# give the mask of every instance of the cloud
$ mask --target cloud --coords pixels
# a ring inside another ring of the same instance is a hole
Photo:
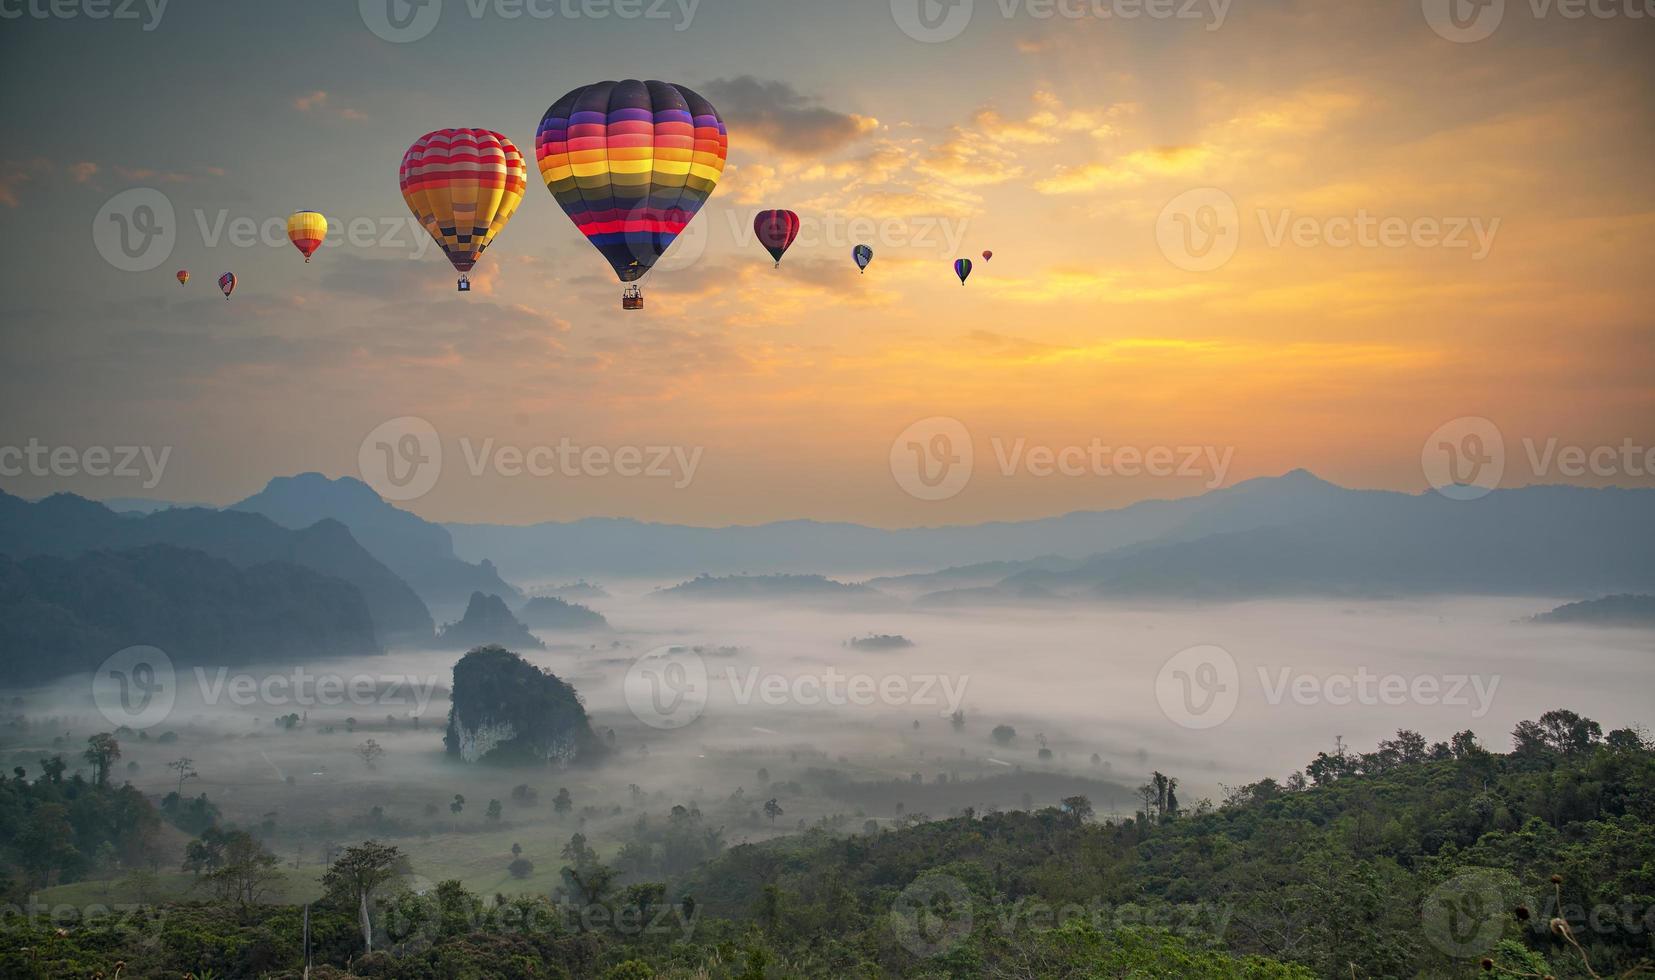
[[[71,164],[68,169],[71,178],[78,184],[85,184],[100,171],[98,164],[87,161]]]
[[[872,118],[840,112],[821,105],[819,100],[799,92],[786,82],[761,80],[749,74],[730,78],[720,78],[706,84],[701,90],[720,111],[733,130],[739,127],[743,139],[755,139],[777,153],[799,156],[821,155],[844,149],[861,137],[878,129],[878,121]]]
[[[330,107],[331,98],[329,93],[322,90],[315,90],[292,100],[292,107],[298,111],[307,113],[316,110],[347,121],[361,121],[368,118],[365,114],[353,108],[347,107]]]
[[[1034,189],[1043,194],[1054,195],[1086,192],[1102,188],[1136,185],[1155,177],[1187,176],[1200,172],[1213,156],[1212,148],[1204,146],[1165,146],[1131,152],[1108,162],[1092,163],[1076,167],[1060,167],[1053,176],[1035,182]]]
[[[135,168],[122,166],[115,166],[115,172],[126,180],[166,183],[187,183],[197,179],[196,175],[188,172],[176,171],[167,171],[144,167]]]

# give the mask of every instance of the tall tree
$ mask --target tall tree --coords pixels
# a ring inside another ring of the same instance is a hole
[[[83,757],[93,766],[93,782],[100,787],[106,785],[112,766],[121,756],[120,745],[112,733],[100,733],[89,737],[87,749],[83,753]]]

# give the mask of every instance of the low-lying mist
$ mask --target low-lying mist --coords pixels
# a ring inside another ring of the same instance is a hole
[[[1389,602],[1272,601],[1222,605],[1024,606],[916,611],[887,604],[823,606],[661,600],[641,584],[616,582],[589,604],[610,620],[612,632],[538,632],[548,649],[518,652],[577,687],[609,752],[602,763],[563,770],[464,765],[443,753],[452,665],[464,651],[390,649],[385,655],[266,668],[177,668],[173,708],[153,726],[118,733],[124,753],[115,774],[150,794],[207,795],[226,821],[265,827],[294,868],[320,863],[330,845],[374,837],[405,841],[420,875],[463,878],[471,887],[546,891],[556,886],[560,847],[580,831],[608,858],[642,827],[678,805],[699,809],[728,845],[821,824],[848,834],[922,815],[1054,805],[1065,795],[1088,794],[1101,817],[1132,814],[1138,788],[1154,770],[1176,778],[1185,805],[1268,776],[1280,780],[1341,740],[1362,751],[1406,728],[1437,742],[1468,728],[1490,747],[1504,748],[1516,722],[1565,706],[1614,726],[1638,722],[1655,681],[1655,645],[1649,632],[1535,626],[1524,619],[1556,603],[1531,599],[1468,598]],[[60,752],[76,767],[86,736],[109,729],[83,677],[12,697],[3,759],[9,769]],[[664,688],[641,687],[635,662],[651,650],[670,667]],[[537,865],[530,876],[507,877],[512,843]],[[685,664],[706,678],[695,691],[674,690]]]

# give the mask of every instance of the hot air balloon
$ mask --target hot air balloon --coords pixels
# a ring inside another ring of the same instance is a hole
[[[179,270],[176,274],[176,278],[181,286],[188,283],[191,274],[186,270]]]
[[[954,269],[963,286],[972,271],[972,262],[968,259],[957,259],[954,265]]]
[[[399,181],[407,205],[460,274],[458,291],[470,291],[468,273],[517,209],[526,188],[526,162],[519,150],[504,135],[485,129],[440,129],[420,137],[407,151],[400,166]]]
[[[873,250],[868,246],[864,244],[856,246],[853,250],[853,258],[860,270],[865,274],[865,270],[873,258]]]
[[[985,250],[982,254],[982,258],[986,261],[991,260],[993,256],[993,252],[990,250]]]
[[[232,273],[226,271],[218,280],[218,284],[226,299],[229,299],[237,284],[237,277]]]
[[[611,265],[621,282],[631,284],[623,295],[623,309],[641,309],[644,301],[636,282],[648,272],[699,211],[718,183],[727,158],[728,138],[724,122],[710,102],[684,86],[652,80],[629,80],[592,83],[569,92],[548,107],[537,128],[536,157],[545,185],[574,224]]]
[[[800,231],[800,219],[795,212],[784,210],[768,210],[760,212],[755,218],[754,231],[759,241],[774,258],[777,268],[783,255],[794,241]]]
[[[287,223],[288,238],[304,256],[306,264],[325,239],[328,225],[325,216],[316,211],[298,211],[290,216]]]

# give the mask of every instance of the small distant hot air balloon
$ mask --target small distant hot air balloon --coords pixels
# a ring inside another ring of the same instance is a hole
[[[218,279],[218,284],[226,299],[229,299],[237,284],[237,277],[232,273],[226,272]]]
[[[180,285],[187,284],[190,278],[190,273],[186,270],[180,270],[176,273],[176,277]]]
[[[629,79],[588,84],[565,94],[546,110],[537,128],[536,155],[543,182],[573,223],[613,268],[620,282],[630,284],[623,294],[623,309],[640,310],[644,303],[637,281],[644,277],[698,213],[718,183],[727,158],[728,136],[724,121],[708,101],[685,86],[653,80]]]
[[[954,265],[954,270],[963,286],[971,273],[973,265],[969,259],[957,259]]]
[[[986,261],[991,260],[993,256],[993,252],[990,250],[985,250],[982,254],[982,258]]]
[[[768,210],[760,212],[755,218],[754,230],[759,241],[774,258],[777,268],[783,255],[795,240],[799,232],[801,223],[797,214],[787,210]]]
[[[470,291],[468,273],[516,211],[526,188],[526,164],[523,156],[507,137],[486,129],[440,129],[420,137],[406,152],[399,170],[399,182],[407,205],[460,274],[458,291]]]
[[[290,216],[287,223],[288,238],[304,256],[307,263],[325,239],[328,225],[325,216],[316,211],[298,211]]]
[[[867,267],[873,258],[873,250],[868,246],[863,244],[856,246],[853,250],[853,258],[859,268],[864,274]]]

